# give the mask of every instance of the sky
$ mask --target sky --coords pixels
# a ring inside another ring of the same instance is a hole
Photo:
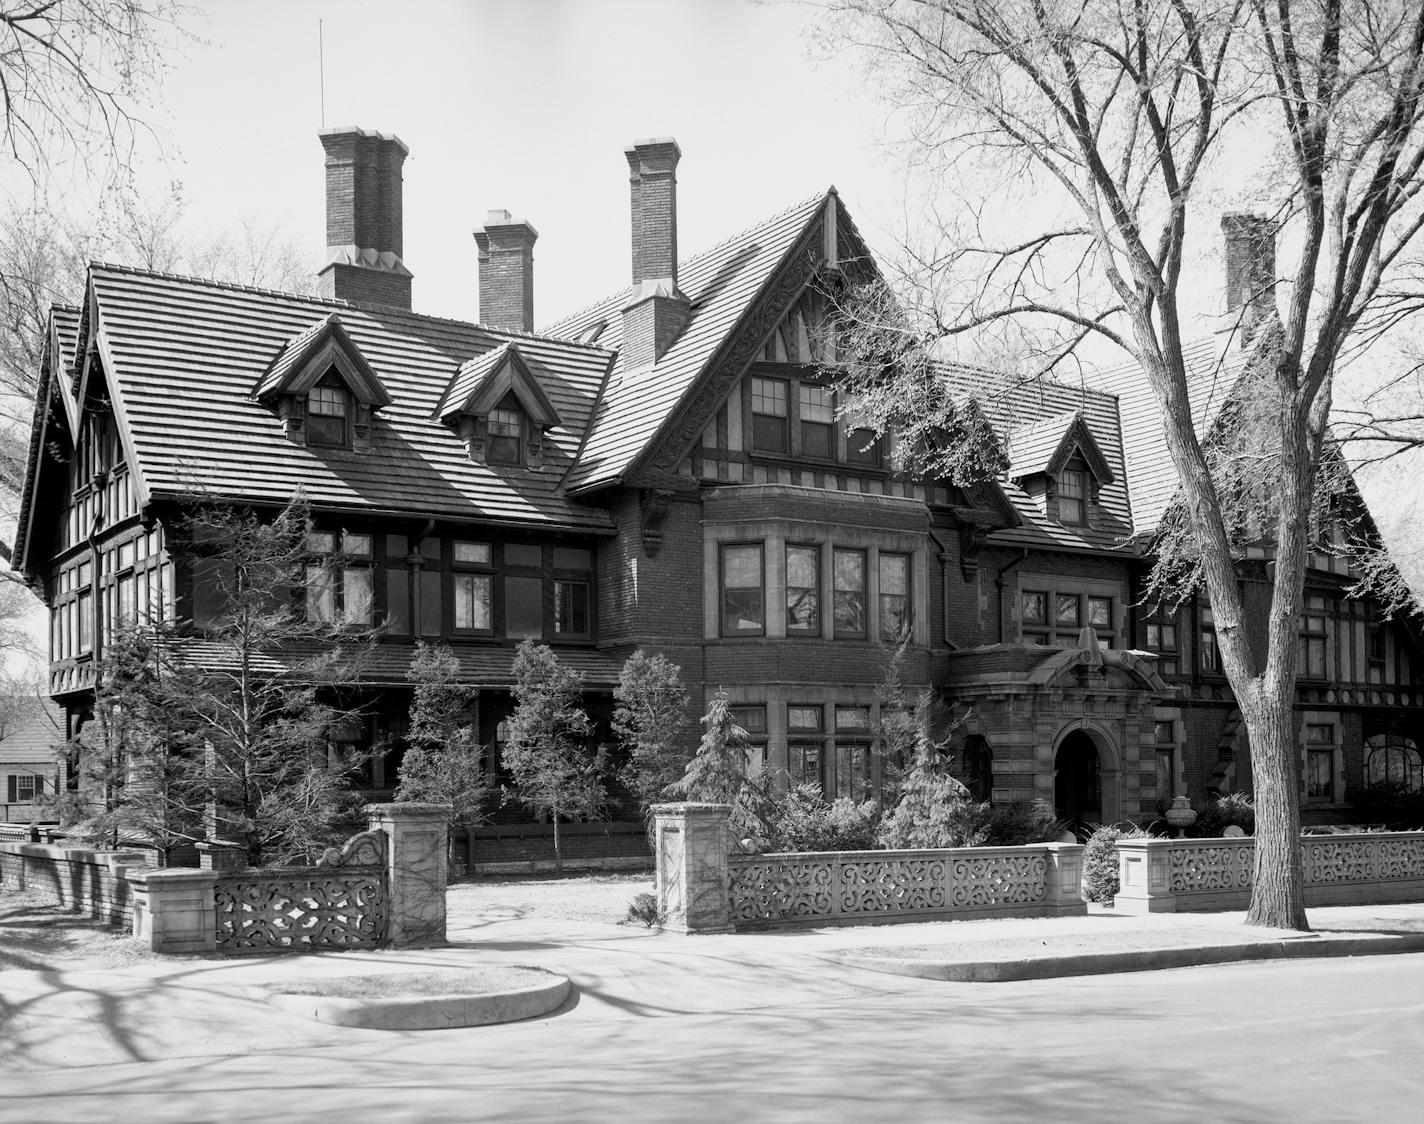
[[[167,137],[167,168],[154,161],[144,174],[181,179],[191,221],[219,226],[245,215],[281,228],[319,258],[324,242],[324,169],[318,132],[324,123],[397,134],[411,150],[404,169],[405,261],[414,274],[414,306],[420,311],[472,320],[476,314],[474,231],[490,209],[505,208],[535,225],[535,319],[543,325],[628,283],[628,189],[624,146],[645,137],[675,135],[684,153],[679,170],[679,244],[690,254],[835,183],[859,218],[874,216],[888,230],[900,195],[894,161],[876,148],[886,114],[854,83],[848,61],[811,62],[801,35],[808,12],[797,6],[751,5],[738,0],[569,0],[384,3],[247,0],[203,5],[194,27],[206,42],[190,45],[166,79],[156,122]]]

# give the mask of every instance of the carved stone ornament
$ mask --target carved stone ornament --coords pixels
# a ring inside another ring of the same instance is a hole
[[[663,528],[670,512],[672,493],[661,489],[645,488],[640,491],[641,537],[645,554],[649,557],[655,557],[663,543]]]
[[[987,542],[988,530],[986,526],[966,522],[960,524],[959,531],[961,552],[960,561],[961,576],[965,582],[973,582],[977,576],[979,568],[979,557]]]
[[[386,837],[384,831],[372,830],[359,833],[351,838],[340,848],[333,847],[326,849],[317,865],[324,867],[364,866],[379,866],[384,864],[386,851]]]

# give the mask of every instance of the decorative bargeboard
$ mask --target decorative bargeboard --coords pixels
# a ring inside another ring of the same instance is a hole
[[[1050,865],[1043,847],[934,850],[796,853],[730,857],[730,921],[738,927],[795,922],[834,922],[921,918],[963,918],[1041,914],[1047,906]]]

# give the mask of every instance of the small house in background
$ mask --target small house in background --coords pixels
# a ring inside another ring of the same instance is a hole
[[[0,823],[28,823],[49,818],[41,799],[46,795],[63,791],[67,782],[67,769],[59,752],[66,743],[64,711],[51,700],[28,696],[0,697],[0,810]]]
[[[497,209],[475,235],[481,309],[475,322],[417,313],[402,238],[402,141],[355,128],[324,131],[328,256],[316,298],[102,264],[91,265],[83,308],[55,310],[43,367],[14,560],[51,607],[51,690],[64,716],[50,743],[91,721],[94,665],[116,623],[160,615],[200,629],[224,610],[213,598],[216,560],[184,548],[184,499],[198,493],[274,512],[300,487],[311,504],[310,561],[329,577],[301,594],[303,612],[332,628],[381,626],[378,654],[365,668],[363,718],[329,731],[333,746],[379,747],[363,782],[380,799],[396,785],[411,691],[406,675],[418,640],[449,644],[477,698],[478,737],[498,769],[518,643],[541,640],[580,674],[603,742],[622,661],[639,647],[679,664],[697,707],[724,688],[765,769],[785,784],[816,782],[828,797],[865,798],[881,781],[876,743],[888,651],[903,640],[905,691],[932,690],[970,716],[956,728],[952,763],[979,799],[1038,802],[1077,824],[1155,818],[1174,798],[1250,788],[1249,747],[1219,659],[1210,603],[1144,604],[1151,538],[1176,491],[1157,412],[1140,371],[1093,371],[1077,386],[1042,379],[1010,390],[974,370],[945,370],[959,393],[979,399],[1004,445],[1010,467],[1000,479],[969,490],[902,470],[893,434],[877,434],[844,413],[836,386],[835,294],[877,268],[838,192],[824,189],[696,255],[678,252],[678,144],[662,137],[627,147],[632,252],[607,268],[613,292],[535,333],[533,225]],[[1296,706],[1302,802],[1309,818],[1348,818],[1351,791],[1378,781],[1424,786],[1424,654],[1417,631],[1352,595],[1349,562],[1323,541],[1307,580]],[[1208,334],[1189,350],[1191,393],[1205,433],[1228,400],[1245,353],[1230,333]],[[1269,542],[1240,561],[1254,628],[1264,628],[1273,568]],[[12,797],[55,776],[46,753],[40,771],[9,782]],[[1228,311],[1240,304],[1240,254],[1229,257]]]

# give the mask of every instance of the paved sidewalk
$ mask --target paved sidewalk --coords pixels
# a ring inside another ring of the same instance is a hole
[[[20,1071],[318,1048],[361,1040],[378,1041],[389,1032],[330,1027],[277,1011],[263,1001],[260,986],[287,980],[501,963],[527,965],[565,974],[574,982],[574,996],[548,1019],[621,1020],[715,1013],[725,1015],[955,986],[866,968],[868,958],[921,966],[923,975],[979,980],[1126,970],[1283,955],[1351,955],[1424,950],[1424,904],[1326,908],[1309,911],[1315,934],[1288,934],[1245,927],[1242,914],[1123,915],[1097,908],[1084,917],[804,929],[690,937],[604,923],[512,918],[493,912],[451,930],[449,946],[436,949],[260,959],[172,958],[104,971],[0,971],[0,1070]],[[965,965],[998,965],[999,976],[952,971]]]

